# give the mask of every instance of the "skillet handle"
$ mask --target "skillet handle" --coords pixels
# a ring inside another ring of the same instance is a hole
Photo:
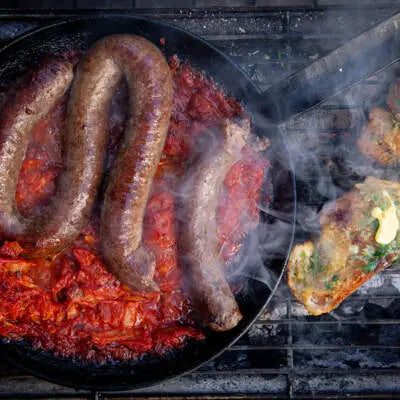
[[[262,113],[273,123],[277,124],[283,122],[293,115],[301,113],[365,78],[392,62],[400,58],[400,39],[398,34],[400,30],[400,12],[390,18],[368,30],[330,53],[314,62],[302,70],[294,74],[287,79],[271,87],[261,94]]]

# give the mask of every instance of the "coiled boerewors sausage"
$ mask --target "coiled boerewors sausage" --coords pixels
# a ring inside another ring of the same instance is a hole
[[[70,236],[71,222],[65,214],[68,207],[70,182],[65,188],[65,182],[58,186],[58,191],[54,202],[45,209],[46,217],[32,218],[24,218],[17,210],[15,199],[16,188],[20,171],[33,129],[38,122],[57,104],[67,91],[73,78],[73,66],[69,61],[61,59],[49,59],[41,64],[38,69],[25,75],[22,79],[8,94],[7,99],[0,115],[0,234],[2,238],[14,238],[20,235],[27,235],[34,241],[43,241],[43,245],[52,247],[64,242],[65,236]],[[76,175],[64,171],[61,175],[60,180],[71,182]],[[57,221],[62,225],[57,229],[62,233],[58,235],[53,230],[53,221]],[[79,139],[74,136],[74,132],[70,132],[72,141]],[[67,169],[71,167],[67,158]]]
[[[107,116],[112,96],[121,79],[125,77],[129,90],[129,116],[118,154],[109,177],[102,210],[100,231],[103,255],[108,266],[112,273],[123,282],[135,289],[145,291],[158,290],[153,280],[155,265],[154,256],[141,244],[143,219],[154,175],[165,143],[172,106],[172,76],[169,66],[159,49],[146,39],[132,35],[115,35],[104,38],[93,45],[80,64],[77,78],[82,88],[76,107],[82,107],[84,116],[81,123],[98,132],[97,136],[103,136],[107,131]]]
[[[226,120],[224,126],[224,136],[222,144],[216,149],[211,150],[211,155],[205,153],[193,169],[193,175],[189,177],[190,187],[188,191],[188,195],[184,200],[185,217],[182,226],[182,234],[184,257],[190,271],[191,286],[195,304],[209,326],[216,331],[230,330],[238,324],[242,317],[241,313],[230,288],[224,276],[223,262],[219,254],[219,244],[217,232],[217,208],[225,177],[229,170],[241,157],[241,150],[250,136],[250,121],[245,118],[240,125]]]

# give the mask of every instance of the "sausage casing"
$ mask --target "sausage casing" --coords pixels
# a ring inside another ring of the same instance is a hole
[[[53,237],[48,218],[24,218],[18,211],[15,200],[15,195],[20,171],[30,139],[33,130],[36,125],[61,99],[68,89],[73,78],[73,66],[69,61],[55,58],[44,61],[37,70],[27,73],[18,84],[9,91],[6,102],[0,114],[0,232],[2,238],[15,238],[19,236],[28,236],[30,241],[38,241],[38,234],[43,238],[51,238],[56,241],[64,239]],[[54,217],[58,211],[63,213],[64,209],[57,208],[57,204],[54,203],[46,208],[46,214]]]
[[[97,136],[103,136],[107,131],[107,118],[112,96],[122,78],[126,79],[129,91],[129,116],[118,154],[109,177],[102,210],[100,231],[103,255],[108,266],[113,274],[123,282],[135,289],[145,291],[158,290],[153,280],[155,265],[154,257],[142,244],[143,219],[154,175],[165,143],[172,106],[172,74],[164,57],[157,47],[145,39],[134,35],[115,35],[103,38],[92,46],[80,64],[82,92],[78,103],[86,109],[83,123],[100,132]]]
[[[241,126],[226,120],[224,124],[224,137],[223,142],[217,150],[213,150],[211,155],[206,153],[194,167],[193,174],[190,178],[190,189],[184,201],[185,217],[182,226],[182,231],[184,258],[190,273],[191,287],[195,303],[209,326],[216,331],[222,331],[231,329],[237,325],[242,317],[238,305],[224,276],[223,267],[223,262],[219,254],[219,244],[217,232],[217,222],[216,218],[218,203],[226,175],[235,162],[241,158],[241,150],[245,144],[250,134],[250,125],[248,120],[243,120]]]

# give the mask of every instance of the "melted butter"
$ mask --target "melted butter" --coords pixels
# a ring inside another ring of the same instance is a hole
[[[392,199],[387,191],[383,191],[382,194],[390,201],[390,205],[387,209],[383,210],[378,207],[373,208],[371,212],[372,217],[376,218],[379,222],[379,226],[376,232],[375,239],[377,243],[385,245],[390,243],[395,239],[397,232],[399,228],[399,221],[396,212],[396,208]]]

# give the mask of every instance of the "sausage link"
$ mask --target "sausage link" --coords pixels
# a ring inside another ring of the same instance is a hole
[[[119,279],[136,290],[149,291],[159,289],[153,280],[155,268],[155,260],[153,254],[141,244],[144,215],[154,175],[165,143],[172,106],[172,75],[165,59],[157,47],[145,39],[132,35],[114,35],[102,39],[91,47],[79,66],[82,75],[77,76],[82,89],[77,100],[77,107],[83,108],[84,117],[80,123],[97,132],[96,137],[104,136],[107,132],[107,118],[112,96],[122,77],[126,79],[129,91],[129,116],[118,154],[109,177],[102,210],[100,232],[103,255],[110,270]]]
[[[241,126],[226,120],[224,124],[224,139],[220,147],[210,155],[206,153],[194,167],[193,176],[190,177],[190,189],[184,203],[185,217],[182,229],[184,256],[190,270],[191,285],[195,304],[212,330],[219,331],[230,330],[240,322],[242,315],[223,273],[223,262],[219,254],[219,247],[216,218],[218,203],[223,187],[223,182],[229,170],[241,157],[241,150],[250,136],[250,125],[248,120],[243,120]]]
[[[54,232],[50,232],[49,225],[40,218],[24,218],[17,209],[15,197],[19,174],[34,127],[57,104],[67,91],[73,78],[73,66],[69,61],[58,59],[51,59],[42,63],[37,70],[26,74],[18,84],[8,93],[7,100],[0,114],[0,233],[2,238],[14,238],[20,235],[34,235],[39,232],[42,237],[51,236]],[[49,205],[46,212],[51,215],[61,211]]]
[[[35,250],[38,255],[48,248],[62,248],[71,243],[88,223],[90,218],[103,175],[103,171],[108,135],[107,123],[113,90],[120,79],[112,62],[108,60],[109,67],[103,75],[96,76],[96,81],[90,78],[91,71],[84,62],[78,63],[71,89],[66,118],[66,128],[63,145],[63,163],[64,169],[58,178],[56,194],[52,197],[50,206],[41,213],[40,224],[35,225],[36,230],[30,234],[35,240]]]

